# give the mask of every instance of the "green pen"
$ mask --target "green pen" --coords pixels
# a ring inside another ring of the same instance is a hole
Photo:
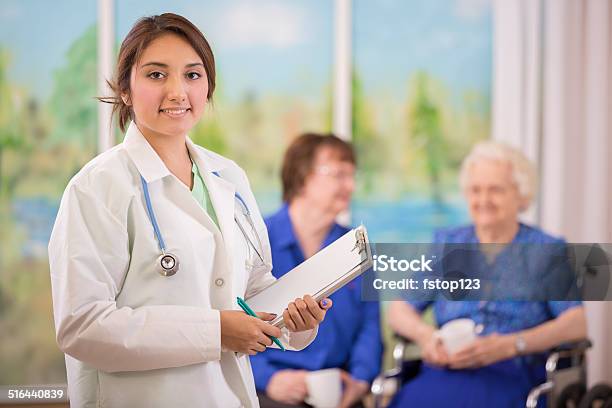
[[[251,316],[255,317],[259,317],[256,314],[241,297],[237,297],[237,302],[244,312]],[[281,342],[277,338],[272,336],[268,336],[282,351],[286,351],[284,347]]]

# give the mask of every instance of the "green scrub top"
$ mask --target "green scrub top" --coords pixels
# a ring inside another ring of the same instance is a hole
[[[208,214],[211,218],[215,225],[219,228],[218,220],[207,189],[197,166],[195,162],[192,162],[193,184],[192,195],[201,206]]]

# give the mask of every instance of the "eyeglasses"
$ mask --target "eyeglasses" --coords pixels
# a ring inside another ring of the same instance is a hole
[[[318,174],[331,177],[339,181],[348,180],[353,180],[356,174],[355,170],[347,170],[335,168],[325,165],[321,165],[314,168],[315,172]]]

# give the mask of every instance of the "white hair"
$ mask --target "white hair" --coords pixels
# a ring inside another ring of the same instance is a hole
[[[520,151],[504,143],[493,141],[485,141],[479,143],[474,146],[468,156],[463,160],[460,171],[460,186],[465,192],[469,179],[468,170],[473,164],[482,160],[491,160],[505,162],[510,164],[512,173],[512,177],[515,182],[524,205],[523,210],[527,209],[535,197],[537,190],[537,173],[534,164]]]

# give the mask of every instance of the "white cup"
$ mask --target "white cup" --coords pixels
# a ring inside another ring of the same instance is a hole
[[[478,333],[482,330],[481,326],[477,326],[473,320],[465,318],[452,320],[446,323],[434,334],[439,338],[446,349],[448,354],[452,354],[471,343],[475,340]]]
[[[342,394],[342,386],[340,374],[340,370],[336,368],[327,369],[309,372],[306,377],[306,382],[308,395],[304,402],[317,408],[334,408],[338,406],[341,400]]]

